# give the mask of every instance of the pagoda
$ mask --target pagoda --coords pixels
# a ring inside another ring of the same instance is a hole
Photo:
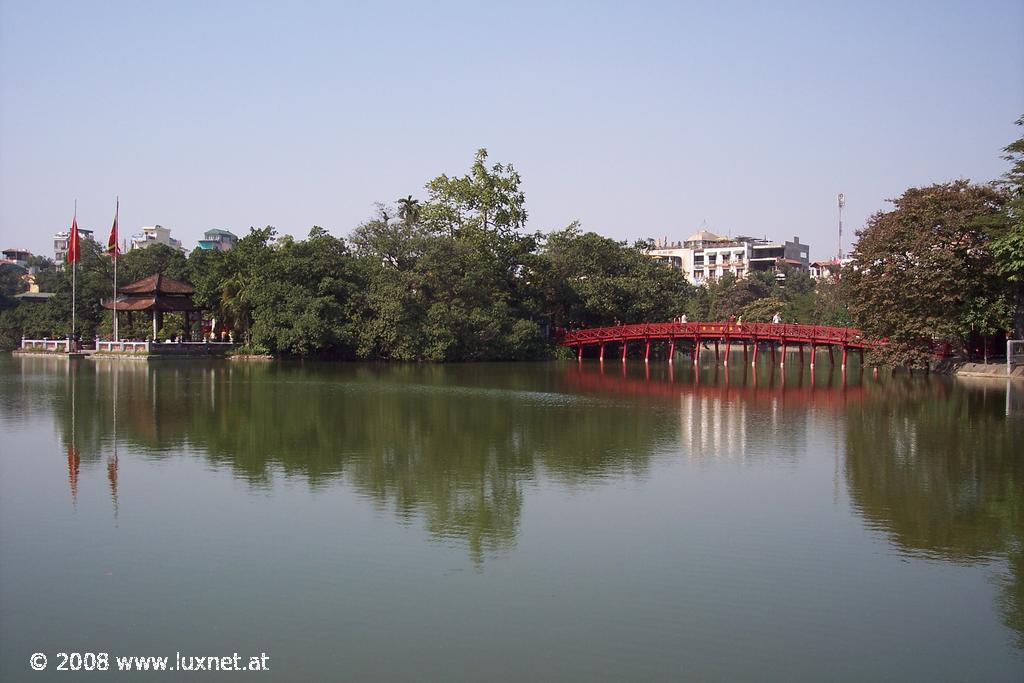
[[[136,282],[119,288],[117,300],[106,300],[101,302],[102,306],[109,310],[114,310],[118,313],[125,312],[130,316],[137,311],[150,311],[152,316],[153,334],[152,339],[156,340],[159,329],[163,326],[163,313],[181,313],[184,317],[186,335],[191,328],[192,316],[200,312],[201,308],[195,305],[192,299],[195,291],[191,285],[159,274],[154,274]]]

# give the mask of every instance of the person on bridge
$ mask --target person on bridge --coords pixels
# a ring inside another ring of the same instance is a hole
[[[688,316],[684,313],[680,318],[680,322],[684,324],[688,323]]]
[[[780,313],[776,312],[774,316],[773,315],[772,323],[775,324],[780,324],[782,320]]]

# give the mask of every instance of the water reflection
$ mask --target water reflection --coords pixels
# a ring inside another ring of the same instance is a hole
[[[900,376],[889,379],[885,388],[847,417],[845,472],[853,504],[868,524],[889,534],[891,541],[909,554],[959,563],[984,563],[1009,557],[1010,575],[1003,585],[1002,609],[1007,623],[1024,639],[1024,460],[1021,456],[1022,422],[1006,415],[1006,396],[1000,383],[948,381]]]
[[[274,475],[300,476],[316,489],[342,477],[406,521],[422,516],[431,534],[466,540],[475,558],[513,545],[521,515],[524,485],[542,478],[582,487],[620,476],[645,477],[653,453],[679,453],[690,460],[743,459],[770,452],[775,445],[789,457],[806,439],[808,405],[834,410],[864,394],[864,385],[852,383],[837,391],[798,372],[743,367],[677,370],[667,365],[607,369],[592,365],[504,366],[395,366],[176,364],[112,361],[69,362],[50,358],[19,358],[23,395],[2,405],[12,415],[53,411],[68,457],[73,499],[80,465],[105,461],[112,503],[117,510],[118,444],[144,457],[159,458],[198,450],[212,463],[225,466],[255,487],[271,487]]]
[[[273,488],[276,478],[299,478],[313,489],[328,491],[333,483],[342,480],[405,523],[422,523],[432,536],[464,545],[476,563],[514,547],[528,497],[524,489],[544,480],[575,489],[648,476],[657,458],[678,458],[703,468],[722,462],[794,466],[814,453],[814,438],[836,444],[836,487],[844,479],[856,514],[907,554],[962,564],[1009,561],[1010,575],[1001,589],[1003,620],[1024,638],[1024,461],[1019,454],[1024,422],[1007,407],[1014,405],[1000,383],[969,384],[933,378],[849,376],[801,367],[704,367],[607,363],[462,366],[269,365],[79,361],[26,357],[4,363],[0,409],[9,418],[52,416],[58,427],[72,501],[77,500],[81,468],[105,466],[114,515],[118,515],[119,455],[158,459],[195,452],[255,487]]]

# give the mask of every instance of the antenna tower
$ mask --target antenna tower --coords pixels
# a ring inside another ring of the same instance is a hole
[[[838,193],[838,243],[839,247],[838,252],[838,257],[841,261],[843,257],[842,236],[842,214],[845,203],[845,197],[844,193]]]

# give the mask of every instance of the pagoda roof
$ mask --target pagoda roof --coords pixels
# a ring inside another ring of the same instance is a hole
[[[165,276],[158,273],[120,288],[119,292],[124,294],[139,295],[192,295],[196,292],[191,285]]]
[[[193,303],[189,297],[176,296],[167,298],[152,296],[132,296],[128,297],[118,297],[116,307],[117,311],[131,311],[152,310],[168,312],[176,312],[200,310]],[[113,300],[104,300],[100,303],[104,309],[113,310],[115,306]]]

